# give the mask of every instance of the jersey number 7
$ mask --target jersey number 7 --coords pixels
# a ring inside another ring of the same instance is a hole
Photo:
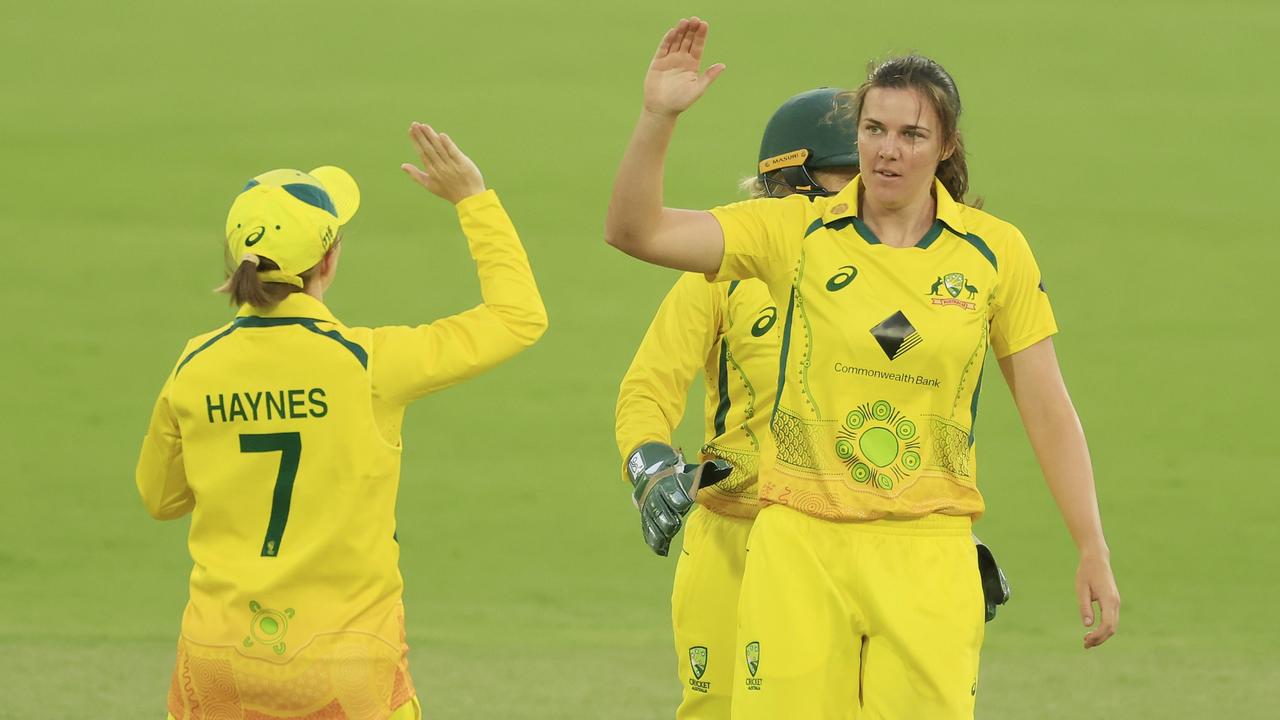
[[[281,452],[281,458],[274,489],[270,516],[261,551],[261,557],[276,557],[278,553],[290,510],[292,491],[299,464],[301,449],[301,440],[299,431],[263,434],[239,434],[241,453]]]

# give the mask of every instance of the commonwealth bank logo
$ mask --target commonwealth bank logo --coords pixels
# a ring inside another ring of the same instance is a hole
[[[690,665],[695,678],[699,680],[703,677],[708,665],[708,649],[704,646],[695,646],[689,648],[689,655]]]
[[[890,360],[895,360],[903,354],[922,342],[922,338],[903,312],[898,311],[874,327],[869,330]]]

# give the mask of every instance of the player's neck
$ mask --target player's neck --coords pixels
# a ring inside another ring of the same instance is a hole
[[[936,217],[936,202],[931,191],[917,199],[901,207],[891,207],[866,201],[865,196],[860,192],[859,202],[860,206],[859,216],[883,244],[893,247],[913,247],[919,242],[932,225]]]

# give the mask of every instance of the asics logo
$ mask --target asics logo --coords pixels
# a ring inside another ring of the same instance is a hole
[[[842,289],[848,285],[856,278],[858,271],[855,266],[849,265],[838,268],[838,272],[829,279],[826,284],[826,289],[831,292],[835,292]]]
[[[752,326],[751,333],[754,337],[761,337],[767,334],[776,322],[778,314],[776,307],[771,306],[766,308]]]
[[[247,247],[251,247],[258,243],[265,234],[266,230],[265,226],[259,226],[250,233],[245,239],[244,244]]]

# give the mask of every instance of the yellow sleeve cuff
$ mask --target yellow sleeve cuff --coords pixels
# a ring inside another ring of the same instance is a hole
[[[459,216],[476,212],[487,207],[500,204],[497,194],[493,189],[486,189],[485,191],[465,198],[459,201],[455,206]]]

